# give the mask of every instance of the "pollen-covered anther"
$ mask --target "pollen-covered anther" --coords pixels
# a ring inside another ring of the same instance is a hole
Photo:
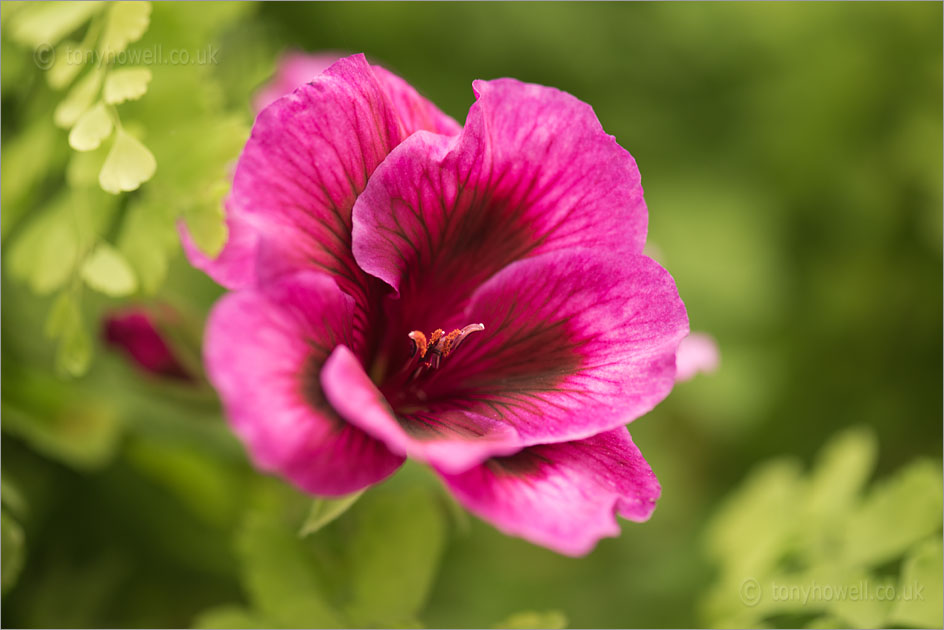
[[[412,331],[408,335],[413,344],[411,356],[417,357],[426,366],[434,369],[439,367],[441,359],[447,357],[456,350],[465,338],[471,333],[484,330],[484,325],[480,323],[467,325],[461,329],[455,329],[447,334],[441,329],[437,329],[431,333],[428,340],[425,334],[420,331]]]

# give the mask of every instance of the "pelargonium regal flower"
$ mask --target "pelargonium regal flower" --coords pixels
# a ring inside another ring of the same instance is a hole
[[[473,83],[476,99],[461,130],[402,81],[356,57],[342,59],[312,81],[262,111],[239,161],[227,207],[232,236],[220,258],[199,265],[236,291],[224,297],[210,316],[205,347],[206,365],[233,427],[260,468],[280,474],[308,492],[332,496],[355,491],[385,478],[409,456],[432,465],[462,504],[504,531],[571,555],[587,553],[600,537],[618,535],[614,512],[635,521],[649,518],[661,488],[624,426],[664,399],[674,383],[676,347],[688,331],[687,317],[671,276],[643,253],[648,216],[635,162],[601,127],[590,106],[558,90],[507,79]]]

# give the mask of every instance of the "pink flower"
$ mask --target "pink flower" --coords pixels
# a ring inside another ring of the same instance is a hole
[[[679,346],[676,358],[676,382],[688,381],[697,374],[702,372],[709,373],[714,372],[718,367],[720,360],[717,344],[711,336],[704,333],[692,333],[683,339]]]
[[[108,344],[121,350],[141,369],[152,374],[184,381],[192,381],[193,377],[182,365],[154,323],[155,314],[142,308],[135,307],[110,313],[103,321],[103,338]]]
[[[398,78],[353,55],[261,112],[238,164],[227,210],[232,235],[220,258],[196,262],[227,287],[240,289],[224,297],[210,315],[205,346],[206,365],[232,424],[260,468],[280,474],[308,492],[329,495],[349,493],[386,478],[409,456],[429,463],[466,507],[504,531],[571,555],[586,554],[600,537],[618,535],[615,513],[640,522],[650,516],[661,488],[624,426],[662,401],[674,385],[676,348],[689,326],[672,277],[642,253],[648,216],[634,159],[603,131],[590,106],[558,90],[507,79],[474,83],[476,98],[462,129]]]

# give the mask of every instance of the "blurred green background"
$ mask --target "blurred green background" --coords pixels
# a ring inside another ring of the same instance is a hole
[[[124,125],[135,130],[157,157],[157,175],[138,191],[115,197],[97,191],[52,116],[65,91],[51,88],[22,25],[22,7],[4,2],[2,39],[2,425],[4,626],[368,625],[486,627],[496,624],[637,627],[723,625],[941,626],[942,278],[942,7],[940,3],[497,4],[373,3],[154,4],[147,32],[129,50],[156,46],[218,50],[213,63],[155,67],[147,95],[119,107]],[[472,101],[471,80],[507,76],[564,89],[592,105],[606,130],[636,157],[647,193],[652,251],[675,277],[694,329],[714,335],[721,349],[721,370],[678,385],[666,401],[630,429],[663,484],[663,496],[650,523],[630,524],[584,559],[570,559],[505,536],[455,509],[421,467],[408,467],[326,528],[303,539],[296,535],[312,500],[253,472],[222,421],[213,391],[146,376],[97,341],[101,314],[120,304],[171,304],[181,314],[179,347],[195,355],[201,322],[221,290],[183,260],[172,228],[176,217],[209,217],[219,205],[210,185],[224,177],[251,124],[250,96],[273,72],[279,53],[289,49],[362,52],[405,78],[460,122]],[[81,291],[79,325],[95,345],[89,371],[77,378],[62,375],[62,348],[43,333],[53,300],[77,289],[56,240],[26,240],[38,217],[53,216],[63,190],[83,191],[98,235],[124,252],[138,277],[137,288],[122,298]],[[743,583],[846,584],[864,577],[876,584],[928,583],[923,602],[831,601],[808,604],[745,604]],[[81,41],[85,25],[64,34]]]

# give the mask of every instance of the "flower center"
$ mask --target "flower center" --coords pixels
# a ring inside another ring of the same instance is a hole
[[[484,324],[474,323],[447,333],[441,329],[436,329],[428,335],[417,329],[407,334],[411,344],[410,354],[397,373],[382,380],[381,390],[392,407],[400,411],[407,409],[421,408],[428,400],[427,387],[443,373],[438,369],[444,365],[444,361],[455,352],[469,334],[484,330]]]

